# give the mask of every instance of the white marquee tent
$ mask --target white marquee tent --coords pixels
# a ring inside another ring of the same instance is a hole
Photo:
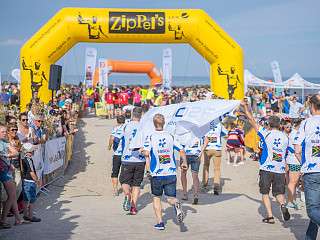
[[[292,77],[282,83],[285,88],[292,89],[320,89],[320,84],[316,84],[308,81],[304,79],[297,73],[295,73]]]

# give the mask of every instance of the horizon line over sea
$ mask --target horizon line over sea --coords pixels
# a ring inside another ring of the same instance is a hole
[[[124,85],[150,85],[150,78],[145,74],[111,74],[109,77],[109,84]],[[210,85],[210,80],[209,76],[173,76],[172,82],[172,86],[184,86],[205,85]],[[62,74],[62,83],[71,84],[77,85],[84,80],[84,75],[66,75]],[[305,77],[304,79],[310,82],[320,84],[320,77]],[[8,81],[11,82],[16,82],[11,75],[2,75],[2,82]],[[268,80],[274,77],[262,77],[262,79]],[[283,81],[289,79],[289,77],[282,77]]]

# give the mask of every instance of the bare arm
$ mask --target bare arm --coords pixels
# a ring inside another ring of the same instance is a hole
[[[296,144],[295,146],[294,144],[295,155],[299,162],[301,163],[301,157],[302,149],[301,145]]]
[[[248,105],[246,104],[242,104],[244,108],[244,110],[250,124],[255,130],[257,133],[259,130],[259,126],[256,122],[252,114],[248,109]]]
[[[110,135],[108,145],[108,150],[111,150],[113,144],[114,138],[114,136]]]

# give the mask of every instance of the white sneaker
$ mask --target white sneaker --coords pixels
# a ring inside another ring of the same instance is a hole
[[[232,165],[235,167],[238,167],[240,165],[236,163]]]
[[[241,165],[244,165],[244,161],[242,161],[237,164]]]

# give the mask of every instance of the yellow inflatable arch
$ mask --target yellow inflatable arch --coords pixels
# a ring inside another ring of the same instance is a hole
[[[241,99],[244,95],[243,72],[243,53],[241,47],[219,26],[203,10],[193,9],[176,9],[172,10],[154,9],[112,9],[82,8],[63,8],[51,19],[33,36],[25,43],[21,50],[21,111],[25,110],[26,104],[30,102],[33,94],[37,92],[41,100],[47,103],[51,97],[51,92],[48,88],[50,65],[53,64],[78,42],[128,43],[188,43],[209,62],[211,67],[210,71],[211,87],[214,93],[221,97],[229,99]]]

